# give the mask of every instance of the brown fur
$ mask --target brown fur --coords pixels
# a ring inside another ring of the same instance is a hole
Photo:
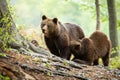
[[[97,65],[99,64],[98,60],[100,59],[98,58],[102,58],[102,59],[104,66],[108,66],[109,64],[109,60],[110,54],[111,44],[106,35],[103,33],[99,31],[95,31],[89,38],[83,38],[82,40],[76,41],[71,41],[71,47],[70,45],[71,50],[75,57],[75,59],[74,59],[76,62],[83,63],[91,65]]]
[[[82,39],[84,36],[84,34],[81,28],[78,26],[74,24],[68,23],[63,24],[60,22],[59,22],[57,18],[55,18],[51,19],[46,17],[47,16],[42,16],[41,28],[44,34],[45,41],[47,46],[52,54],[53,54],[66,59],[70,59],[71,53],[69,48],[70,42],[71,40],[75,40]]]

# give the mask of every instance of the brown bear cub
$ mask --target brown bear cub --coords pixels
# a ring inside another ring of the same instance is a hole
[[[77,25],[69,23],[62,24],[60,21],[59,22],[57,18],[55,18],[51,19],[46,17],[45,15],[42,16],[41,29],[44,34],[45,41],[47,46],[51,53],[57,56],[61,57],[65,59],[68,59],[69,60],[71,55],[70,48],[69,49],[70,41],[75,40],[82,39],[84,36],[83,30]]]
[[[84,38],[81,40],[77,41],[73,40],[75,41],[71,41],[71,46],[70,44],[71,51],[74,55],[75,56],[74,61],[77,61],[75,62],[91,65],[97,65],[99,64],[98,60],[99,62],[99,58],[103,58],[102,59],[104,66],[108,66],[109,64],[109,60],[111,47],[111,43],[110,42],[105,34],[99,31],[95,31],[89,38]]]

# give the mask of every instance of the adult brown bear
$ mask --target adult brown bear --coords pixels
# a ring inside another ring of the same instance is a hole
[[[70,44],[71,51],[74,55],[75,56],[74,61],[79,62],[77,63],[82,63],[92,65],[97,65],[99,64],[98,60],[100,59],[98,58],[102,58],[102,59],[104,66],[108,66],[109,64],[109,60],[111,47],[111,43],[110,42],[105,34],[99,31],[95,31],[89,38],[84,38],[81,40],[77,41],[73,40],[75,41],[71,41],[71,46]]]
[[[68,59],[69,60],[71,55],[70,48],[69,49],[70,42],[71,40],[75,40],[82,39],[84,36],[83,30],[77,25],[69,23],[62,24],[60,21],[59,22],[57,18],[55,18],[51,19],[46,17],[44,14],[42,17],[41,27],[42,31],[44,34],[45,41],[48,48],[52,54],[56,55],[65,59]]]

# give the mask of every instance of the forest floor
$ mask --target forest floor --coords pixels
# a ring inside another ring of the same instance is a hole
[[[7,52],[3,52],[6,54],[1,56],[2,53],[0,53],[0,75],[1,75],[10,77],[10,80],[120,80],[120,69],[110,69],[101,65],[95,66],[91,66],[80,64],[72,63],[72,61],[67,61],[60,58],[57,58],[53,56],[49,56],[49,54],[44,54],[29,52],[33,55],[26,54],[16,50],[11,50]],[[31,40],[36,39],[34,40],[39,40],[39,44],[41,44],[42,43],[40,46],[44,47],[46,45],[44,44],[43,43],[44,41],[40,39],[42,39],[42,35],[38,35],[40,34],[35,32],[39,32],[33,29],[32,29],[29,30],[21,31],[21,34],[26,37],[30,38]],[[7,80],[2,78],[1,77],[1,76],[0,77],[0,80]],[[47,48],[46,51],[48,51]],[[26,33],[27,32],[29,33]],[[36,56],[37,55],[39,56]],[[26,78],[23,78],[24,77]]]
[[[25,79],[28,80],[120,80],[120,70],[116,69],[110,69],[106,67],[100,66],[101,65],[97,66],[91,66],[83,65],[81,68],[77,69],[79,68],[75,68],[69,67],[68,69],[66,64],[66,68],[60,68],[57,66],[53,65],[53,66],[47,63],[42,63],[42,60],[36,57],[15,52],[16,51],[10,51],[6,53],[9,58],[3,59],[4,60],[9,63],[11,64],[9,65],[13,64],[13,66],[16,65],[20,67],[25,74],[27,74],[27,77],[31,78],[29,79]],[[73,74],[75,75],[79,75],[83,77],[83,79],[81,78],[82,79],[72,76],[71,77],[66,75],[66,76],[56,74],[52,74],[51,70],[50,72],[45,72],[41,71],[41,69],[48,69],[46,68],[50,68],[54,70],[63,71],[67,73]],[[2,65],[4,63],[0,63],[3,68],[4,67],[7,65]],[[9,77],[13,77],[13,75],[9,75]],[[31,68],[27,69],[29,68],[25,68],[29,66]],[[6,67],[11,67],[12,69],[12,66],[8,66]],[[40,68],[40,71],[37,70],[39,70]],[[56,63],[57,65],[57,62]],[[10,72],[10,69],[9,70]]]

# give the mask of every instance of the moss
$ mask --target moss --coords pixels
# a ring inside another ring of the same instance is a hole
[[[4,76],[0,74],[0,80],[10,80],[10,78],[6,76]]]

